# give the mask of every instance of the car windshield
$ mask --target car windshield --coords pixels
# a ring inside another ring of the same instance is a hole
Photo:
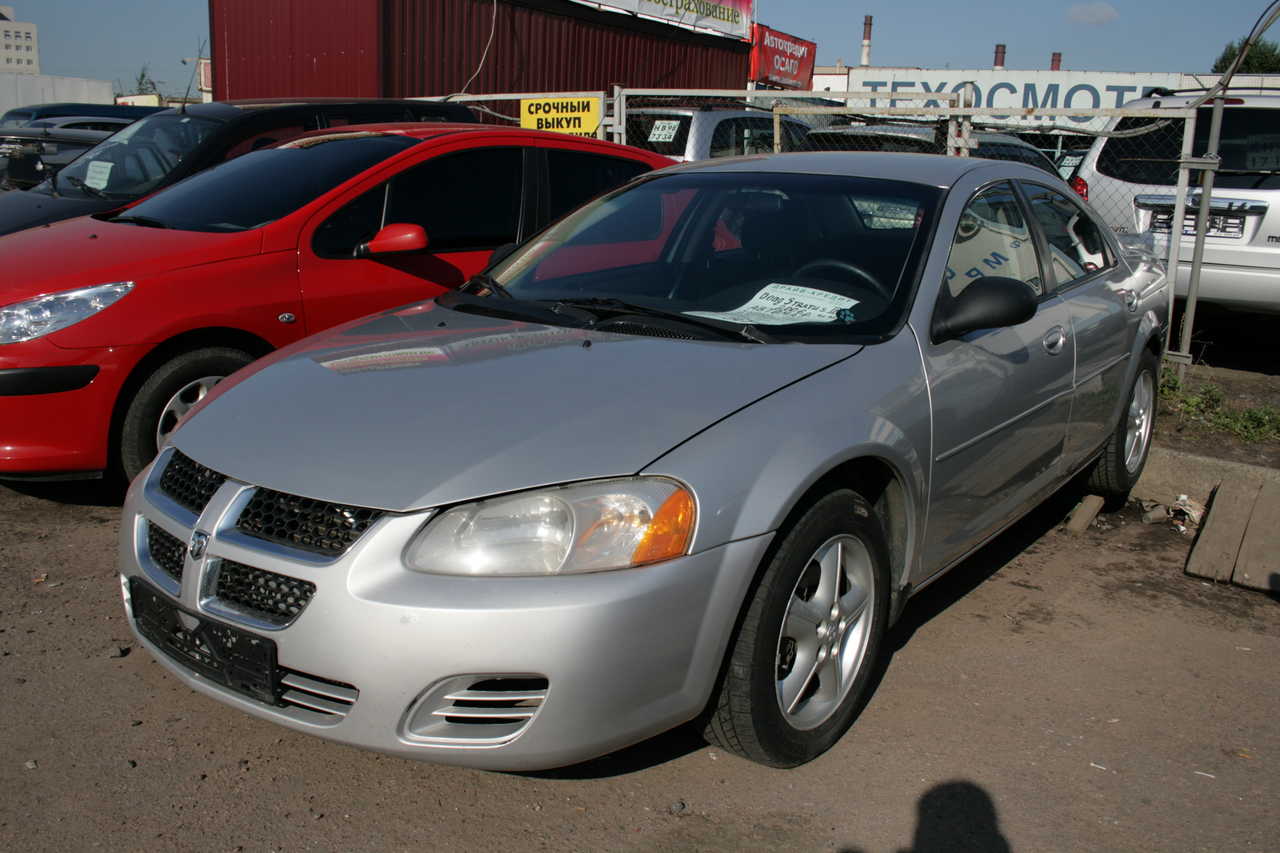
[[[125,201],[141,196],[160,184],[202,141],[222,125],[218,122],[180,113],[156,114],[135,122],[91,149],[55,176],[57,193],[68,196],[102,198]]]
[[[1280,136],[1274,129],[1280,110],[1243,107],[1226,107],[1223,112],[1219,150],[1221,164],[1215,178],[1215,186],[1222,189],[1274,189],[1280,187],[1280,169]],[[1102,174],[1132,183],[1171,186],[1176,184],[1184,121],[1176,118],[1143,135],[1107,139],[1098,157],[1096,169]],[[1213,109],[1204,107],[1197,110],[1192,152],[1203,152],[1207,149]],[[1150,126],[1156,119],[1127,117],[1120,120],[1116,130],[1125,131]],[[1199,170],[1194,170],[1191,179],[1193,184],[1199,182]]]
[[[30,122],[34,114],[29,111],[15,110],[11,110],[0,116],[0,128],[5,128],[20,127],[25,125]]]
[[[749,339],[823,342],[884,334],[896,329],[905,311],[940,193],[936,188],[897,180],[786,173],[695,172],[654,177],[595,201],[556,224],[494,267],[487,280],[514,298],[581,316],[583,310],[595,313],[597,328],[670,337],[700,337],[689,328],[700,322],[740,331]]]
[[[372,135],[316,138],[295,142],[286,147],[252,152],[191,177],[122,212],[116,220],[189,231],[230,232],[256,228],[283,217],[373,165],[422,141],[415,138],[396,135]]]

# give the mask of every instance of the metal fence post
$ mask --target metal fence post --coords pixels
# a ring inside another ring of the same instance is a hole
[[[1184,309],[1180,339],[1180,351],[1189,355],[1196,306],[1212,195],[1216,171],[1223,109],[1225,97],[1221,95],[1215,97],[1209,135],[1208,146],[1203,159],[1210,162],[1203,163],[1202,188],[1198,203],[1195,241],[1189,278],[1187,297]],[[1179,381],[1185,376],[1185,363],[1179,363]]]
[[[626,115],[626,95],[621,85],[614,85],[614,141],[624,145],[627,144]]]
[[[1173,218],[1170,223],[1167,269],[1170,291],[1164,350],[1172,354],[1174,301],[1173,294],[1175,290],[1179,270],[1181,242],[1185,218],[1187,194],[1190,176],[1190,167],[1187,162],[1192,156],[1192,151],[1196,120],[1194,113],[1184,120],[1183,136],[1181,148],[1173,214]],[[1178,356],[1184,353],[1173,353]],[[1189,351],[1186,356],[1189,361]]]

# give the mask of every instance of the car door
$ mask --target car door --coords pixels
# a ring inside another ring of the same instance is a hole
[[[922,349],[933,412],[932,487],[923,566],[927,572],[944,569],[991,536],[1056,479],[1065,445],[1073,382],[1074,348],[1070,314],[1062,299],[1048,291],[1034,237],[1023,204],[1010,182],[998,182],[978,191],[965,205],[954,235],[939,302],[957,298],[968,284],[985,275],[1005,276],[1024,282],[1038,298],[1036,315],[1014,327],[979,330],[939,344],[924,339]]]
[[[318,214],[302,232],[299,245],[299,269],[309,333],[361,315],[430,297],[459,286],[483,269],[495,247],[520,240],[527,231],[525,150],[509,145],[452,150],[411,163],[395,176]],[[415,224],[423,227],[429,243],[425,251],[372,257],[358,257],[358,247],[372,238],[382,226],[395,223]]]
[[[1071,418],[1064,455],[1067,465],[1073,467],[1103,444],[1115,427],[1114,417],[1122,395],[1127,392],[1127,364],[1132,336],[1127,331],[1138,305],[1137,294],[1125,287],[1129,271],[1119,263],[1096,217],[1069,195],[1036,182],[1019,182],[1043,241],[1041,245],[1054,290],[1068,306],[1076,353],[1076,373]]]

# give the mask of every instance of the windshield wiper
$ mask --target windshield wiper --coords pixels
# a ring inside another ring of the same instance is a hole
[[[664,319],[690,326],[716,332],[723,336],[732,336],[756,343],[777,343],[777,339],[751,324],[744,324],[688,315],[681,312],[642,305],[610,297],[587,297],[553,300],[556,306],[565,305],[590,309],[603,309],[618,315],[630,314]]]
[[[507,299],[515,298],[505,287],[488,274],[478,273],[458,288],[459,291],[482,296],[486,296],[492,293]]]
[[[62,176],[67,182],[89,195],[106,200],[110,200],[110,196],[98,188],[90,186],[76,176]],[[58,176],[54,177],[55,184]]]
[[[168,224],[160,220],[151,217],[132,215],[122,215],[113,218],[109,221],[120,223],[131,223],[146,227],[165,229],[171,228]]]

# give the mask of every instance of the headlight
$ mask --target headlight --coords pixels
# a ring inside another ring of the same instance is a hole
[[[118,282],[39,296],[22,302],[0,307],[0,344],[13,343],[31,340],[61,330],[89,317],[116,302],[133,288],[133,282]]]
[[[651,564],[687,554],[694,530],[697,511],[692,493],[674,481],[654,476],[590,482],[535,491],[454,507],[431,520],[410,542],[403,559],[411,570],[438,574],[500,576],[571,574],[615,570]]]

